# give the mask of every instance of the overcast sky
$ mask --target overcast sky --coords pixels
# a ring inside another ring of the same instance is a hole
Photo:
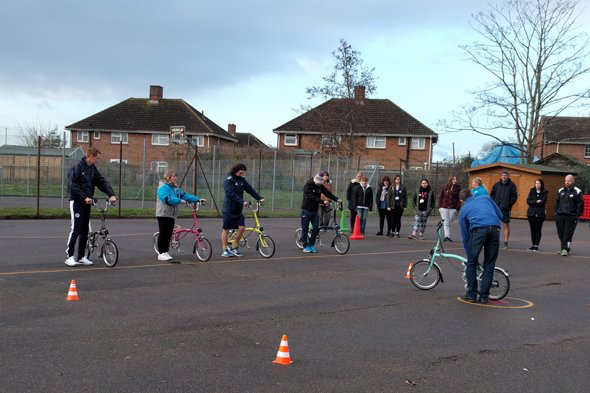
[[[227,123],[235,123],[239,132],[252,132],[265,142],[276,145],[276,135],[271,131],[296,116],[294,109],[307,102],[304,88],[318,83],[331,69],[332,53],[342,37],[361,53],[366,65],[375,68],[377,91],[373,98],[389,98],[437,133],[436,123],[470,100],[467,91],[480,85],[488,76],[468,61],[457,45],[471,43],[475,38],[469,24],[471,14],[487,8],[487,2],[475,0],[423,1],[374,0],[356,1],[340,0],[308,1],[156,1],[46,1],[22,0],[3,3],[0,18],[3,33],[0,37],[0,143],[4,143],[4,130],[8,128],[8,143],[16,142],[18,125],[35,121],[57,125],[60,129],[130,97],[148,97],[149,84],[163,85],[165,98],[182,98],[227,130]],[[487,138],[469,134],[441,134],[435,153],[435,160],[450,155],[453,141],[458,153],[476,153]],[[585,9],[579,21],[590,27],[589,11]],[[577,110],[568,115],[588,115]]]

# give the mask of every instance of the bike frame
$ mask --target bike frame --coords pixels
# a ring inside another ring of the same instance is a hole
[[[96,236],[99,235],[105,241],[108,237],[109,232],[105,225],[106,218],[106,214],[108,209],[111,204],[107,201],[103,210],[96,199],[94,199],[92,205],[100,212],[101,224],[101,229],[98,231],[92,231],[88,234],[88,238],[92,247],[95,248],[96,246]]]
[[[264,229],[261,225],[259,220],[258,213],[262,205],[259,200],[256,203],[256,208],[252,208],[253,216],[255,220],[255,227],[246,227],[242,236],[242,239],[247,239],[252,232],[257,233],[260,241],[264,243]],[[266,243],[262,245],[266,248]],[[236,237],[233,234],[232,237]]]
[[[202,237],[202,230],[198,224],[197,212],[201,205],[200,201],[190,205],[192,210],[193,220],[193,224],[191,228],[178,228],[173,230],[172,239],[174,239],[179,243],[184,237],[190,233],[195,235],[195,237],[199,243],[199,247]],[[188,203],[186,206],[189,207]]]
[[[326,226],[320,226],[317,237],[318,244],[322,247],[322,243],[320,237],[320,232],[334,231],[335,233],[331,246],[334,247],[335,240],[340,233],[340,227],[337,221],[337,210],[343,211],[342,202],[331,202],[331,206],[333,211],[332,218],[332,225]]]

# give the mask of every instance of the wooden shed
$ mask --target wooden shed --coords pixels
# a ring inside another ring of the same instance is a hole
[[[510,178],[516,185],[518,193],[518,198],[516,203],[513,207],[511,215],[512,218],[522,218],[526,219],[528,206],[526,202],[527,197],[530,190],[534,185],[536,179],[542,178],[545,184],[545,188],[548,192],[548,199],[546,205],[547,219],[554,219],[554,214],[553,210],[557,193],[560,188],[564,186],[564,179],[567,174],[576,174],[565,169],[533,164],[511,164],[498,162],[470,168],[464,171],[468,173],[470,186],[473,177],[481,177],[484,186],[490,193],[494,184],[499,181],[503,170],[509,171]]]

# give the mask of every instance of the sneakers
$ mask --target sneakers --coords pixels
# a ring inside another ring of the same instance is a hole
[[[226,248],[221,255],[223,257],[232,257],[235,255],[231,252],[230,252],[228,248]]]
[[[421,233],[419,235],[419,240],[424,240],[424,235],[425,234]]]
[[[315,246],[311,246],[309,247],[312,253],[318,253],[318,251],[316,247]]]
[[[416,238],[416,234],[415,233],[411,233],[413,234],[408,235],[408,239],[414,239]]]
[[[479,302],[481,304],[488,304],[489,302],[488,298],[487,297],[483,298],[485,297],[480,297]]]
[[[82,265],[82,263],[75,261],[77,260],[73,257],[75,256],[71,256],[65,260],[65,264],[68,266],[72,267]]]
[[[86,266],[90,266],[93,265],[93,262],[86,257],[82,257],[78,262],[80,264],[82,264]]]
[[[398,232],[396,232],[396,237],[399,238],[400,238],[400,233]]]
[[[462,295],[461,300],[471,303],[476,303],[476,298],[473,297],[463,296]]]
[[[232,256],[240,257],[244,256],[243,255],[239,250],[238,248],[228,248],[228,251],[234,255]]]
[[[447,237],[445,237],[443,241],[444,242],[453,242],[453,240],[451,238]]]
[[[383,236],[383,232],[381,231],[380,231],[376,233],[376,236]]]
[[[562,249],[560,252],[560,255],[563,256],[568,256],[568,251],[566,249]]]
[[[508,241],[505,241],[503,247],[503,249],[507,249],[509,248],[508,243]]]
[[[168,254],[170,253],[166,252],[158,255],[158,260],[163,261],[168,261],[173,259],[173,257]]]
[[[539,250],[538,246],[534,245],[532,246],[527,250],[532,251],[539,251]]]
[[[303,252],[307,253],[311,253],[313,252],[310,246],[306,246],[303,248]]]

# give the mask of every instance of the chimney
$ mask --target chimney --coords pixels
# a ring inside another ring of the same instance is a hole
[[[228,124],[228,133],[235,137],[236,134],[236,125],[234,124]]]
[[[365,99],[365,86],[355,86],[354,93],[354,97],[355,103],[359,104],[363,104]]]
[[[155,85],[151,85],[150,88],[150,102],[156,103],[160,101],[163,97],[163,87]]]

